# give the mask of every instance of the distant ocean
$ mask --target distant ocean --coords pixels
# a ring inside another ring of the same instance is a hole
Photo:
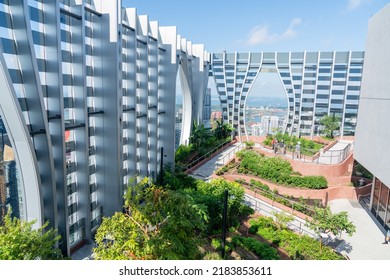
[[[264,97],[249,97],[247,100],[247,106],[254,107],[269,106],[281,108],[286,108],[288,107],[287,100],[286,98]],[[211,105],[214,106],[220,106],[220,102],[218,98],[218,97],[213,96],[211,100]],[[183,97],[179,96],[176,99],[176,103],[177,105],[182,104],[182,98]]]

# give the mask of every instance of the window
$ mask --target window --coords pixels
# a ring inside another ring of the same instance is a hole
[[[44,43],[44,34],[36,31],[32,30],[32,35],[34,44],[38,45],[42,45],[43,47]]]
[[[330,73],[331,71],[331,69],[321,68],[319,69],[319,73]]]
[[[9,54],[16,54],[16,47],[14,41],[6,38],[1,38],[2,43],[3,47],[3,52]]]
[[[2,11],[0,11],[0,26],[7,28],[10,24],[11,20],[10,21],[10,16],[9,14]]]
[[[359,91],[360,90],[360,86],[348,86],[348,90],[353,91]]]
[[[319,90],[329,90],[330,88],[330,86],[326,85],[318,85],[317,88]]]
[[[29,6],[30,19],[33,21],[38,22],[38,23],[43,22],[43,18],[42,11],[41,11],[38,9],[34,7]]]
[[[360,68],[352,68],[351,70],[350,68],[350,73],[362,73],[362,69]]]
[[[361,77],[360,76],[358,77],[350,76],[349,79],[349,81],[361,81]]]

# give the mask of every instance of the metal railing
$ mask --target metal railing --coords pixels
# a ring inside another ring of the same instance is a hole
[[[241,142],[238,146],[237,146],[231,151],[227,154],[223,156],[224,157],[217,161],[223,166],[227,164],[235,155],[238,152],[245,148],[245,144]]]
[[[245,194],[245,200],[246,204],[256,211],[257,213],[273,218],[275,221],[276,219],[273,213],[277,212],[279,213],[284,211],[280,209],[266,203],[248,194]],[[316,239],[320,238],[316,234],[310,231],[309,230],[306,226],[306,222],[299,218],[295,216],[293,216],[294,220],[288,223],[287,226],[290,229],[300,234],[304,234],[309,236],[315,239]]]
[[[212,158],[210,157],[215,153],[216,153],[225,149],[227,145],[228,145],[233,142],[229,140],[225,142],[212,149],[206,153],[202,156],[191,162],[184,167],[184,170],[188,170],[190,169],[202,161],[208,158]]]
[[[299,160],[304,162],[320,164],[338,164],[343,162],[349,155],[353,148],[353,144],[349,144],[342,149],[338,150],[329,150],[325,151],[321,150],[318,152],[313,151],[315,150],[305,149],[301,148],[299,152],[296,151],[295,147],[290,146],[282,147],[278,147],[274,149],[274,153],[280,155],[290,158],[294,160]],[[264,146],[263,146],[265,148],[269,148]]]

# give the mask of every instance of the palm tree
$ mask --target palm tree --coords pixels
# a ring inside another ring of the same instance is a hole
[[[332,116],[328,115],[323,116],[320,120],[321,126],[322,124],[324,126],[324,130],[326,137],[333,139],[334,137],[334,130],[340,129],[339,118],[337,117],[333,114]]]
[[[230,124],[226,123],[223,122],[223,120],[222,118],[219,122],[218,119],[216,122],[217,126],[214,131],[214,134],[217,139],[226,139],[230,134],[233,130],[232,126]]]
[[[209,130],[208,129],[204,127],[204,124],[200,124],[200,125],[195,122],[193,124],[193,131],[191,136],[190,137],[190,143],[194,145],[195,148],[197,148],[201,147],[206,144],[209,139],[211,135]]]

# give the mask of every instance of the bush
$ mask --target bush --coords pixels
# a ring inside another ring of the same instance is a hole
[[[235,246],[240,246],[252,252],[257,255],[260,259],[265,260],[280,260],[277,250],[269,245],[265,243],[259,241],[253,238],[249,237],[246,238],[241,236],[237,236],[233,237],[232,242]]]
[[[292,169],[291,165],[288,161],[278,157],[265,157],[255,151],[245,150],[237,154],[241,161],[237,172],[248,174],[252,174],[268,180],[274,183],[294,187],[316,189],[323,189],[327,187],[327,180],[322,176],[300,176]]]
[[[212,247],[216,250],[221,250],[222,247],[222,243],[220,239],[212,239],[211,244]]]
[[[246,148],[247,149],[253,149],[253,148],[255,144],[253,141],[247,141],[249,142],[245,142]]]
[[[180,145],[177,149],[175,153],[175,162],[178,163],[186,163],[186,162],[192,153],[194,152],[193,145]]]
[[[268,146],[272,146],[272,141],[275,139],[279,141],[279,142],[283,141],[283,142],[291,152],[292,151],[294,150],[297,143],[300,142],[301,149],[301,153],[305,155],[313,155],[319,151],[324,145],[320,143],[310,140],[303,138],[298,138],[295,136],[289,136],[289,135],[285,133],[285,134],[279,132],[275,135],[271,135],[267,136],[265,140],[263,142],[264,145]]]
[[[325,246],[321,246],[320,242],[305,235],[301,236],[287,229],[279,230],[272,218],[266,217],[259,217],[259,218],[251,220],[249,222],[251,226],[249,231],[253,233],[254,232],[284,249],[292,259],[319,260],[340,260],[344,258],[336,253],[329,247]]]

